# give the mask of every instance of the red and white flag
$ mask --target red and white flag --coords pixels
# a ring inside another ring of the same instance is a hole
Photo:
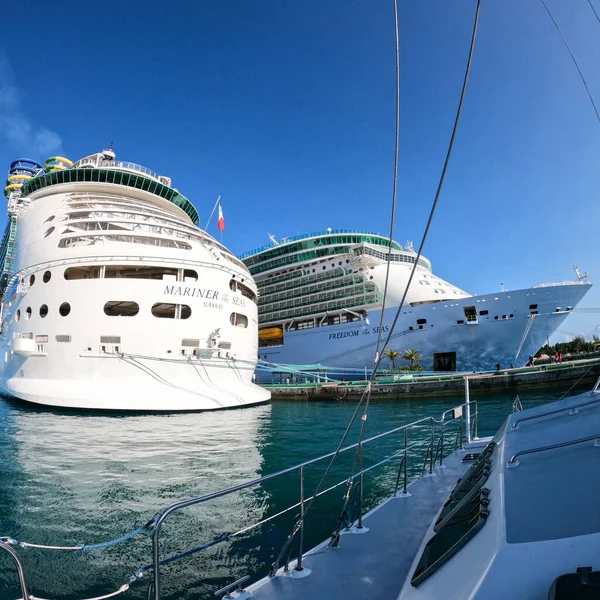
[[[221,232],[222,231],[224,230],[225,226],[224,218],[222,208],[220,203],[219,202],[218,213],[218,228]]]

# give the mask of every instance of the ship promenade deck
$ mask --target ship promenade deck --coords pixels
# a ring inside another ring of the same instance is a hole
[[[435,467],[432,475],[420,478],[409,484],[407,496],[399,494],[385,501],[366,514],[363,519],[364,533],[358,533],[355,528],[342,535],[339,547],[335,548],[329,547],[327,540],[306,553],[303,559],[303,567],[311,572],[306,576],[300,578],[295,570],[296,563],[292,562],[288,573],[280,569],[275,577],[262,579],[245,589],[257,600],[305,600],[309,598],[326,598],[330,600],[389,600],[397,597],[429,526],[457,481],[472,464],[461,460],[467,452],[480,452],[489,442],[491,438],[478,438],[444,459],[444,465]]]

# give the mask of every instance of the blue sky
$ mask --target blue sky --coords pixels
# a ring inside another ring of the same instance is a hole
[[[33,2],[27,4],[27,17],[4,29],[0,50],[0,166],[24,155],[41,160],[58,152],[74,160],[114,143],[118,158],[137,162],[173,178],[174,185],[195,203],[204,225],[217,196],[221,194],[226,223],[223,241],[237,254],[268,242],[268,232],[279,238],[332,227],[362,229],[385,233],[389,227],[394,141],[394,42],[392,0],[277,0],[127,1],[112,5]],[[474,294],[499,290],[501,280],[512,290],[542,281],[572,279],[575,263],[600,283],[600,255],[596,247],[600,180],[600,125],[566,49],[539,0],[485,0],[465,107],[447,179],[425,253],[432,261],[435,273]],[[397,240],[419,242],[437,183],[458,101],[476,0],[399,0],[402,92]],[[600,101],[600,26],[586,0],[546,0],[570,42],[595,97]],[[563,332],[589,333],[600,324],[600,314],[572,315],[563,326]],[[600,307],[600,285],[589,293],[581,307]]]

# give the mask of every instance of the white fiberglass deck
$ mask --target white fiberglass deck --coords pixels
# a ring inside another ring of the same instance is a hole
[[[410,496],[393,497],[379,505],[364,517],[363,523],[368,532],[359,534],[349,533],[342,535],[339,548],[327,547],[328,540],[305,554],[302,566],[312,571],[307,577],[297,578],[293,570],[295,563],[290,564],[290,575],[280,570],[274,578],[265,578],[246,588],[256,600],[335,599],[352,600],[356,599],[385,600],[397,598],[425,534],[457,481],[473,463],[469,462],[462,463],[462,457],[469,452],[480,452],[489,442],[491,438],[481,438],[444,459],[444,466],[434,468],[434,475],[417,479],[408,488]]]

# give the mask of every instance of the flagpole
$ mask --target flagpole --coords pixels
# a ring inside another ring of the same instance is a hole
[[[220,201],[221,195],[219,195],[213,208],[209,218],[205,227],[205,231],[207,231],[208,227],[209,224]]]

